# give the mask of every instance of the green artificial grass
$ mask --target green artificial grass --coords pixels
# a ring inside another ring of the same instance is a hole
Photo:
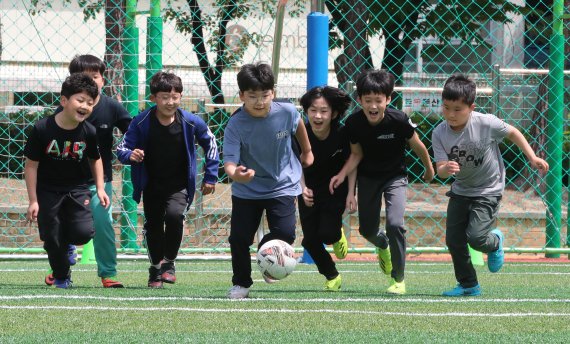
[[[226,294],[231,285],[231,263],[227,261],[181,261],[177,263],[177,283],[160,290],[151,290],[146,287],[148,263],[144,261],[120,261],[118,278],[127,286],[123,289],[102,289],[94,265],[76,265],[73,269],[74,288],[69,290],[56,289],[42,284],[48,263],[43,261],[0,261],[3,279],[0,284],[0,343],[68,343],[89,342],[110,343],[329,343],[464,343],[481,342],[504,343],[565,343],[570,333],[570,265],[559,263],[508,263],[498,274],[491,274],[483,267],[477,267],[483,296],[473,298],[443,298],[441,292],[456,285],[451,263],[407,262],[406,285],[408,293],[404,296],[391,296],[385,293],[390,278],[380,273],[376,262],[338,262],[337,266],[343,278],[342,292],[323,292],[324,279],[313,265],[300,264],[291,276],[275,284],[265,284],[252,263],[254,283],[248,300],[227,300]]]

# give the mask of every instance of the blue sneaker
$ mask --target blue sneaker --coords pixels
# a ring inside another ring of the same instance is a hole
[[[480,296],[482,292],[480,285],[478,283],[476,286],[468,288],[464,288],[459,284],[454,288],[450,290],[442,292],[442,296],[451,297],[461,297],[476,296]]]
[[[55,279],[53,284],[56,288],[67,289],[72,288],[72,281],[70,277],[68,277],[64,279]]]
[[[490,232],[494,234],[499,238],[499,245],[497,250],[488,253],[488,268],[490,272],[495,273],[499,271],[502,267],[504,263],[504,248],[503,250],[504,237],[503,233],[498,229],[494,229]]]
[[[70,244],[68,247],[68,251],[67,251],[69,263],[71,267],[77,263],[77,258],[78,256],[76,246]]]

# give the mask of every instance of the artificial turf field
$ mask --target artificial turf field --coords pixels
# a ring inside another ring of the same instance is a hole
[[[266,284],[253,264],[254,280],[249,299],[241,301],[229,300],[224,296],[231,285],[231,264],[229,260],[205,261],[201,260],[179,261],[177,265],[177,283],[160,290],[150,290],[146,286],[148,264],[147,260],[119,261],[120,280],[127,286],[123,289],[103,289],[96,275],[96,265],[77,265],[73,269],[74,288],[68,290],[55,289],[42,284],[48,261],[0,260],[0,343],[319,343],[568,343],[570,336],[570,265],[566,259],[561,262],[507,262],[499,273],[491,274],[483,267],[477,267],[483,293],[481,297],[452,299],[439,296],[442,291],[455,285],[451,262],[408,261],[406,272],[406,285],[408,293],[404,296],[390,296],[384,292],[388,284],[388,277],[380,273],[375,261],[343,261],[336,264],[343,278],[342,292],[322,292],[324,278],[317,273],[314,265],[299,264],[293,275],[275,284]]]

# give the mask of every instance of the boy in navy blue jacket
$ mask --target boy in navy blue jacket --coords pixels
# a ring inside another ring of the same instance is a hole
[[[151,101],[157,104],[136,116],[131,123],[127,132],[117,149],[117,156],[122,163],[132,165],[131,172],[133,187],[133,198],[138,204],[143,197],[145,220],[143,234],[145,238],[150,262],[148,286],[152,288],[163,288],[163,282],[174,283],[176,279],[174,262],[177,256],[182,240],[185,213],[194,198],[197,168],[195,145],[196,141],[205,151],[205,171],[201,192],[205,195],[214,193],[219,161],[218,151],[215,138],[203,120],[197,116],[179,108],[183,88],[181,79],[172,73],[158,72],[150,80]]]

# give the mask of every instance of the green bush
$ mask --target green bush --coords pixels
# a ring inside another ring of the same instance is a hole
[[[0,177],[4,178],[23,179],[24,166],[25,160],[24,153],[24,149],[28,134],[30,129],[37,120],[52,113],[52,110],[46,110],[38,112],[29,112],[25,110],[21,110],[17,112],[7,113],[0,113]]]

